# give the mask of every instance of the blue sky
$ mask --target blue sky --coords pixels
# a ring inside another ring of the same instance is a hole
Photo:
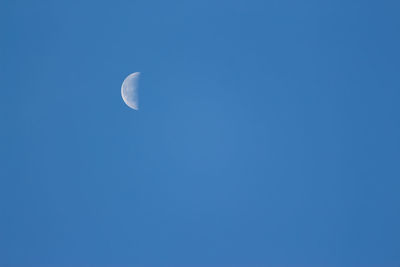
[[[48,1],[4,0],[0,5],[1,166],[0,173],[0,266],[103,266],[173,266],[177,264],[204,266],[298,266],[302,265],[359,266],[398,266],[400,262],[400,104],[400,34],[399,1],[291,1]],[[120,87],[126,75],[140,70],[140,111],[130,110],[121,100]]]

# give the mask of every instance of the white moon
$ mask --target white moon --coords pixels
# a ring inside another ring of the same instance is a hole
[[[126,77],[122,84],[121,89],[121,93],[123,101],[131,108],[137,110],[139,109],[139,105],[138,86],[138,81],[140,73],[141,72],[135,72]]]

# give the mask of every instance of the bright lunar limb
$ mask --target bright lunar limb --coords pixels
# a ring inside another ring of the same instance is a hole
[[[138,86],[138,81],[140,73],[141,72],[135,72],[126,77],[122,84],[121,91],[122,98],[125,103],[131,108],[137,110],[139,109],[139,105]]]

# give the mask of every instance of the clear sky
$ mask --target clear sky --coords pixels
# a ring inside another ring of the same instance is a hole
[[[134,266],[210,265],[217,266],[297,266],[301,265],[338,266],[399,266],[400,262],[400,2],[355,0],[211,1],[47,1],[3,0],[0,4],[0,138],[0,266],[100,266],[104,264]],[[121,83],[127,75],[139,71],[140,111],[132,110],[123,103],[120,93]]]

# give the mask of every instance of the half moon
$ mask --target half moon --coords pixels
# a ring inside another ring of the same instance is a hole
[[[138,110],[139,108],[138,84],[138,80],[139,78],[140,72],[135,72],[126,77],[122,84],[121,88],[121,92],[122,98],[126,105],[133,109]]]

